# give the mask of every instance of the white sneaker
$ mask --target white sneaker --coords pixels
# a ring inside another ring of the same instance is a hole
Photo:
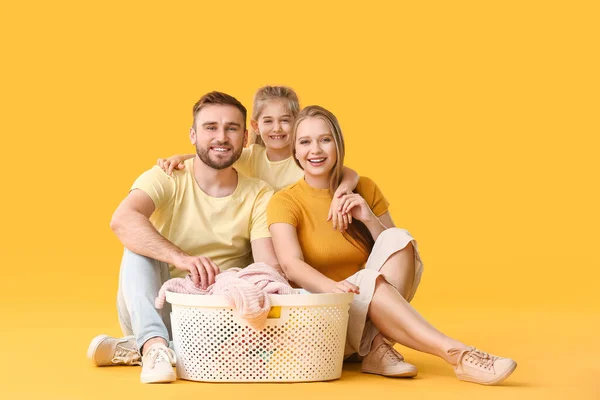
[[[141,383],[166,383],[176,381],[176,375],[173,366],[176,362],[176,357],[174,351],[169,348],[162,343],[154,343],[146,352],[142,358],[142,362]]]
[[[116,338],[105,335],[99,335],[92,340],[88,348],[87,357],[97,366],[126,365],[141,365],[141,356],[137,348],[135,340],[133,336],[129,336],[121,338]]]

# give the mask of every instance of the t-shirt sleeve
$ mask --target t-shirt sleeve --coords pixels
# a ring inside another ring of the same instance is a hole
[[[298,228],[300,218],[300,214],[297,206],[290,197],[284,190],[276,193],[271,199],[268,206],[267,216],[268,224],[269,225],[276,223],[286,223]]]
[[[138,189],[144,191],[151,198],[155,205],[156,210],[164,207],[174,196],[176,184],[173,178],[169,176],[158,166],[154,166],[154,167],[146,171],[137,178],[130,190]]]
[[[376,217],[378,217],[384,214],[388,211],[390,204],[384,196],[381,190],[372,179],[365,177],[360,177],[359,182],[357,189],[358,193],[364,198],[369,205]]]
[[[251,242],[258,239],[271,237],[267,222],[267,210],[268,204],[273,195],[273,191],[270,186],[264,184],[256,198],[254,205],[250,230],[250,240]]]
[[[251,160],[252,156],[253,148],[254,145],[250,145],[252,146],[243,149],[241,154],[238,160],[234,164],[234,168],[239,172],[248,177],[256,177],[252,170]]]

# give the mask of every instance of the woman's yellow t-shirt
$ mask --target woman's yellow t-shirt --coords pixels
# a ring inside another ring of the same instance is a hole
[[[269,203],[267,211],[268,226],[275,223],[288,223],[296,228],[298,238],[305,262],[329,278],[338,281],[345,279],[362,269],[367,261],[369,254],[364,250],[349,236],[333,229],[331,223],[326,221],[332,199],[328,189],[317,189],[310,187],[303,178],[294,184],[274,194]],[[361,195],[366,201],[375,215],[379,217],[388,211],[389,204],[378,187],[370,178],[360,177],[355,192]]]
[[[303,170],[297,165],[292,156],[284,160],[278,161],[270,161],[267,156],[265,146],[254,144],[243,150],[241,155],[234,165],[237,170],[243,174],[250,177],[257,178],[266,182],[276,191],[296,182],[303,177]]]

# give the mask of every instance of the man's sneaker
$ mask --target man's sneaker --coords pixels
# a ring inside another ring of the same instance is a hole
[[[137,348],[135,340],[133,336],[129,336],[122,338],[116,338],[105,335],[99,335],[92,340],[87,351],[87,357],[97,366],[126,365],[141,365],[141,356]]]
[[[511,359],[495,356],[479,350],[473,347],[463,349],[452,349],[448,350],[448,354],[452,356],[457,355],[457,363],[454,369],[459,380],[467,381],[484,385],[493,385],[501,382],[511,375],[517,366],[516,362]]]
[[[142,358],[142,362],[141,383],[164,383],[176,381],[176,375],[172,366],[176,363],[176,357],[174,351],[169,348],[162,343],[156,343],[148,348]]]
[[[382,342],[375,348],[370,351],[364,358],[362,362],[362,372],[367,373],[381,375],[391,377],[413,377],[417,375],[417,368],[413,365],[405,362],[403,356],[393,348],[393,343],[384,338]]]

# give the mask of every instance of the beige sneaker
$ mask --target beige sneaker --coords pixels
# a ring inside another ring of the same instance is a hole
[[[176,381],[176,375],[173,366],[176,362],[176,357],[174,351],[169,348],[162,343],[156,343],[148,348],[142,358],[142,362],[141,383],[166,383]]]
[[[447,351],[450,356],[458,355],[457,364],[454,368],[456,374],[459,380],[467,381],[484,385],[493,385],[501,382],[511,375],[517,366],[516,362],[511,359],[495,356],[484,352],[472,347],[465,349],[451,349]]]
[[[393,343],[384,338],[382,342],[375,348],[370,351],[363,359],[361,368],[362,372],[390,377],[413,377],[417,375],[417,368],[413,365],[405,362],[403,356],[393,348]]]
[[[99,335],[92,340],[87,351],[87,357],[97,366],[126,365],[141,365],[141,356],[136,346],[135,339],[131,336],[120,338],[116,338],[105,335]]]

